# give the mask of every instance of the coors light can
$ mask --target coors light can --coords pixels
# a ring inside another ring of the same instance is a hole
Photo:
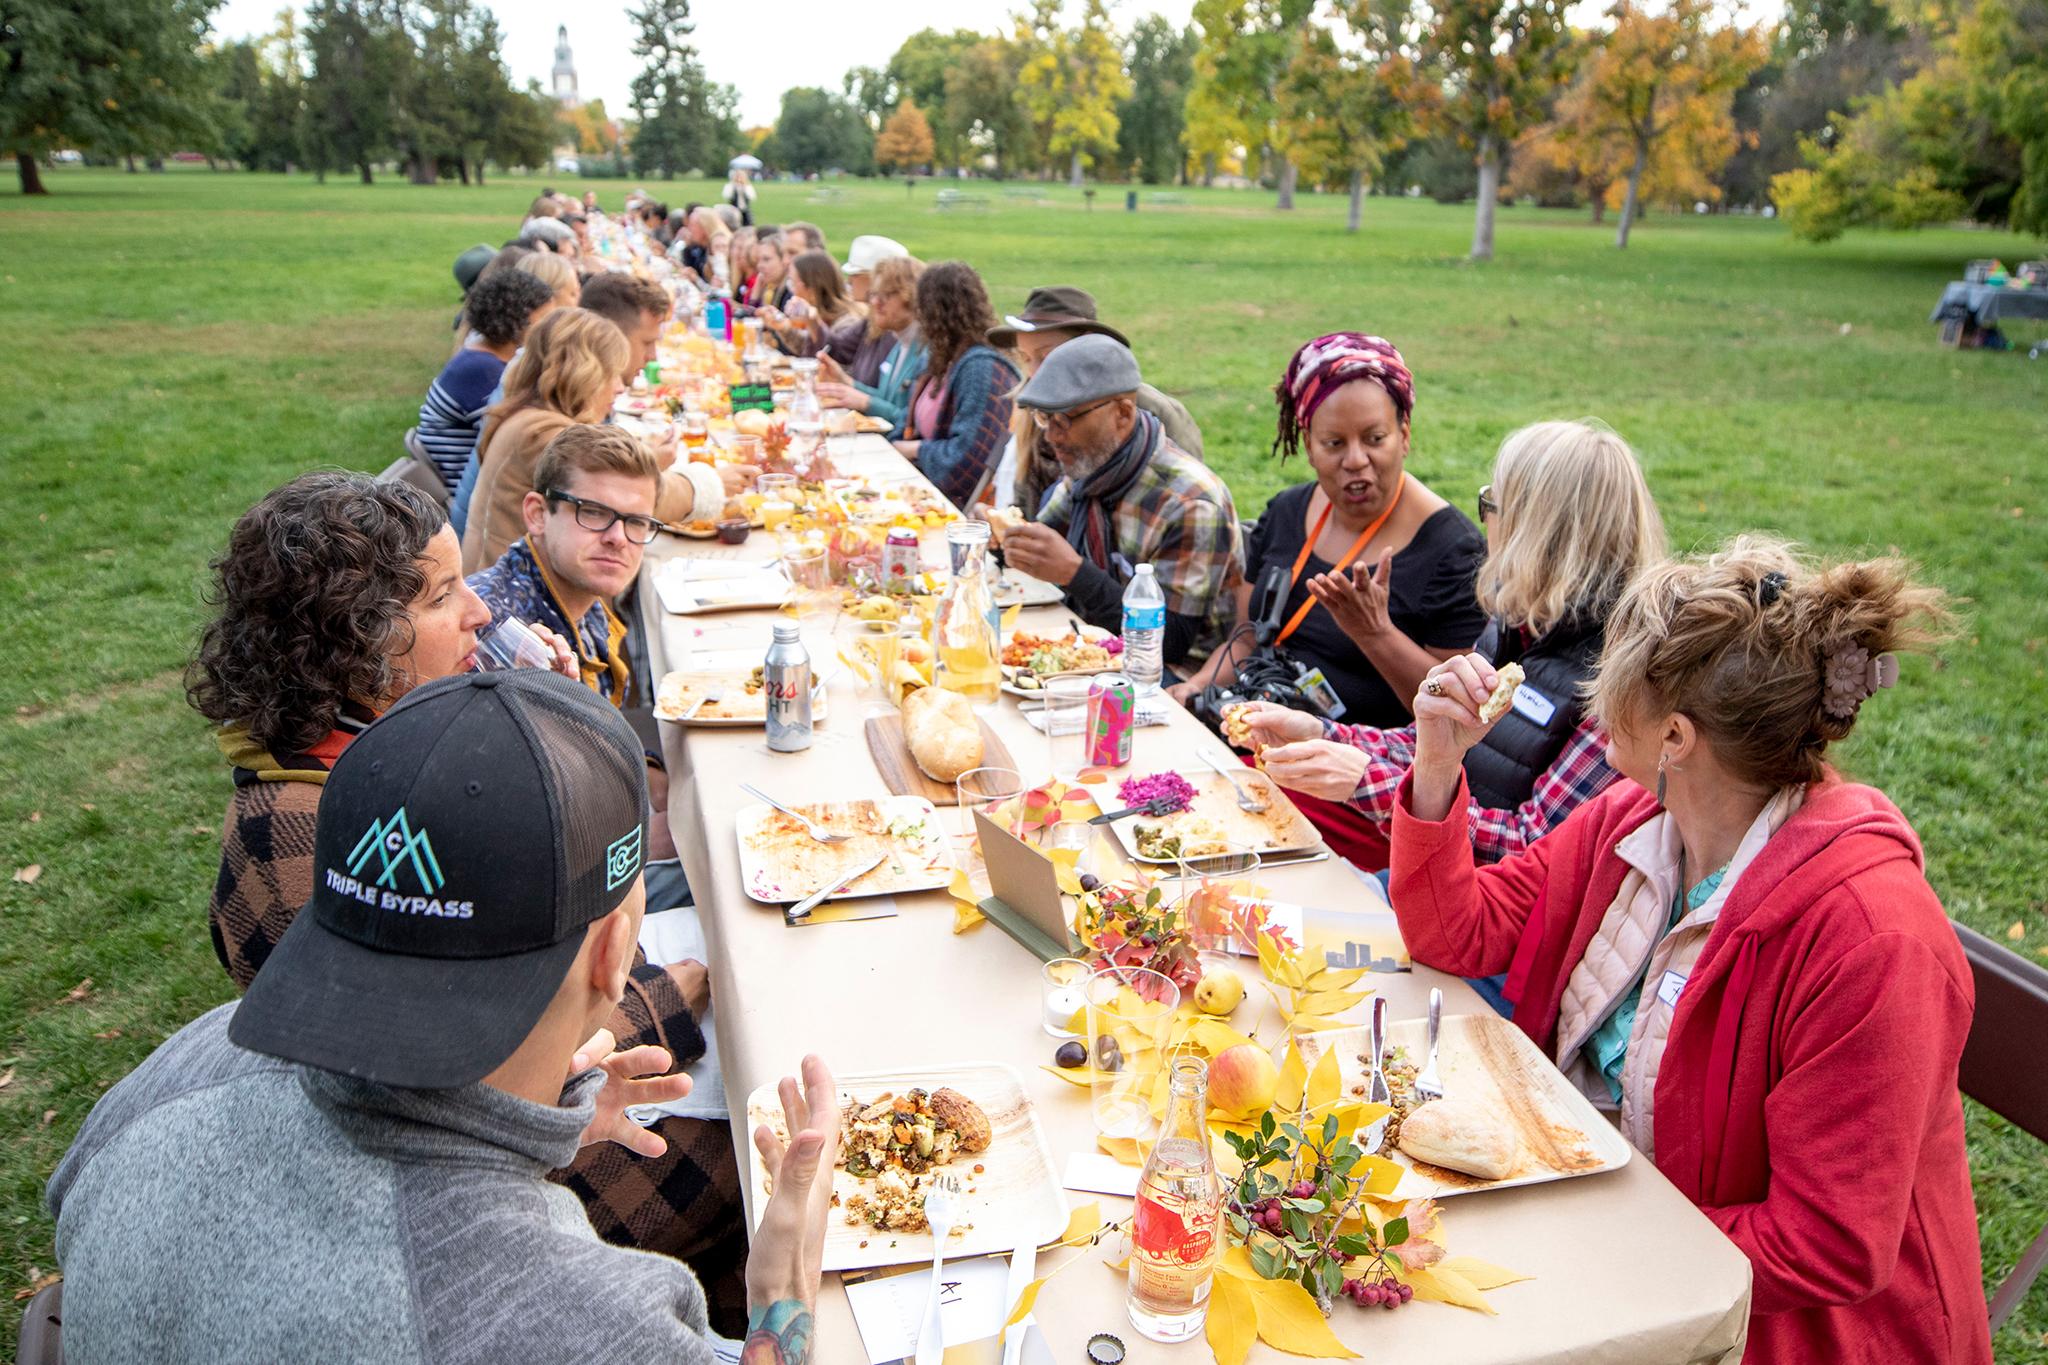
[[[764,683],[767,745],[772,751],[793,752],[809,748],[812,738],[812,672],[809,657],[801,641],[798,624],[776,624],[772,644],[764,659]]]

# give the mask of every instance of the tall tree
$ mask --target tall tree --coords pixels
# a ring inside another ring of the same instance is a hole
[[[909,170],[932,165],[935,154],[933,136],[929,122],[915,104],[906,97],[891,116],[875,140],[874,161],[881,171]]]
[[[892,113],[901,100],[908,98],[925,113],[932,126],[937,160],[948,168],[959,168],[966,148],[964,127],[956,127],[946,115],[947,76],[969,52],[984,40],[984,35],[964,28],[948,32],[927,28],[909,35],[891,58],[886,70],[890,100],[886,110]],[[870,127],[880,127],[879,120]]]
[[[1117,106],[1131,91],[1131,82],[1123,69],[1121,51],[1111,30],[1105,0],[1085,0],[1078,25],[1042,36],[1019,72],[1019,93],[1035,122],[1047,129],[1046,149],[1050,162],[1066,161],[1071,186],[1080,188],[1085,168],[1115,147],[1118,133]]]
[[[636,127],[632,142],[633,163],[640,173],[658,172],[665,180],[690,169],[714,170],[739,149],[741,142],[734,91],[709,80],[688,37],[693,30],[688,0],[646,0],[643,8],[627,11],[637,30],[632,51],[645,63],[629,87]]]
[[[0,147],[14,153],[23,194],[46,194],[36,162],[54,149],[72,147],[124,155],[169,151],[181,138],[206,139],[216,81],[201,53],[216,0],[7,0],[0,12]]]
[[[1618,140],[1628,156],[1616,247],[1625,248],[1639,207],[1644,179],[1657,152],[1678,145],[1700,174],[1702,188],[1717,196],[1708,180],[1736,149],[1732,110],[1734,96],[1764,59],[1762,40],[1753,29],[1713,25],[1710,0],[1670,0],[1657,14],[1648,13],[1633,0],[1619,0],[1608,10],[1615,23],[1589,60],[1573,110],[1590,138]]]
[[[386,156],[392,148],[394,108],[411,54],[409,42],[390,11],[377,0],[311,0],[306,11],[305,40],[310,72],[306,85],[306,154],[323,180],[326,170],[355,167],[363,184],[373,183],[373,164]]]
[[[875,136],[856,107],[841,96],[816,87],[796,87],[784,92],[770,148],[763,156],[784,169],[807,175],[834,168],[864,175],[873,165]]]
[[[1473,150],[1478,176],[1472,259],[1491,260],[1494,247],[1494,227],[1504,154],[1562,79],[1567,0],[1438,0],[1426,54],[1443,76],[1445,97],[1441,115],[1445,127]]]
[[[1127,168],[1135,168],[1145,183],[1158,184],[1182,177],[1185,155],[1181,145],[1189,89],[1193,82],[1193,59],[1199,36],[1191,29],[1178,29],[1157,13],[1141,18],[1130,33],[1125,64],[1131,80],[1132,92],[1118,107],[1118,156]]]
[[[1414,39],[1408,13],[1401,0],[1337,0],[1328,24],[1311,24],[1297,31],[1289,61],[1277,88],[1276,119],[1299,166],[1317,182],[1345,181],[1349,192],[1347,231],[1360,229],[1365,182],[1378,174],[1387,156],[1407,143],[1414,131],[1417,113],[1427,107],[1434,93],[1419,77],[1412,55]]]
[[[1219,171],[1237,169],[1244,150],[1255,143],[1255,137],[1237,102],[1230,98],[1216,77],[1214,52],[1199,44],[1194,62],[1195,75],[1185,104],[1185,120],[1182,140],[1185,153],[1198,164],[1203,185],[1211,184]]]
[[[1195,101],[1205,110],[1230,107],[1246,130],[1246,144],[1273,168],[1277,184],[1276,208],[1292,209],[1297,171],[1286,146],[1286,134],[1277,120],[1277,90],[1292,53],[1298,32],[1310,22],[1315,0],[1196,0],[1191,13],[1202,34],[1196,58]],[[1215,128],[1215,120],[1206,120],[1205,130]]]
[[[944,75],[944,122],[961,142],[956,151],[964,163],[969,156],[991,160],[997,177],[1003,176],[1030,146],[1032,130],[1018,102],[1016,86],[1024,55],[1004,36],[987,36],[960,54]]]
[[[885,67],[857,66],[846,71],[842,79],[842,90],[848,101],[858,109],[871,128],[879,130],[900,102],[894,80]]]

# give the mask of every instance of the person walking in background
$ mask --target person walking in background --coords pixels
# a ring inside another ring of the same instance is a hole
[[[742,227],[753,225],[752,207],[756,197],[756,191],[750,181],[750,174],[745,168],[736,167],[730,170],[728,181],[722,186],[720,196],[721,202],[732,207],[737,213]]]

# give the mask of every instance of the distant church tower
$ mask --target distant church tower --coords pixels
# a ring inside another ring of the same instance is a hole
[[[577,79],[571,50],[565,26],[558,26],[557,42],[552,73],[552,89],[554,96],[561,105],[567,108],[578,107],[581,102],[577,88]]]

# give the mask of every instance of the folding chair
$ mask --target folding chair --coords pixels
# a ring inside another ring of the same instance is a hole
[[[61,1339],[62,1285],[61,1281],[46,1287],[33,1296],[22,1319],[18,1336],[17,1359],[20,1365],[62,1365],[63,1355]]]
[[[2048,1072],[2040,1064],[2041,1046],[2048,1038],[2048,970],[1959,923],[1954,927],[1973,971],[1976,996],[1975,1016],[1959,1067],[1960,1090],[2038,1139],[2048,1143]],[[2017,1308],[2048,1262],[2048,1223],[2044,1225],[1989,1301],[1990,1328],[1995,1334]]]
[[[378,475],[380,481],[409,483],[432,498],[445,509],[451,501],[450,494],[419,442],[416,428],[408,430],[405,437],[406,453],[395,460]]]

